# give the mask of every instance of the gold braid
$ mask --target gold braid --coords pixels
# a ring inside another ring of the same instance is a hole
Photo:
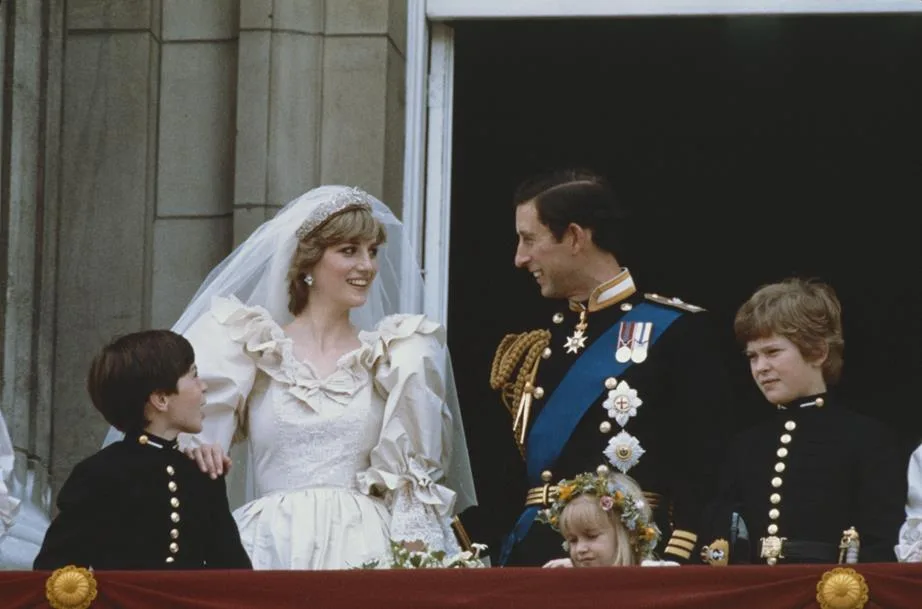
[[[490,383],[491,388],[500,392],[502,402],[510,413],[514,423],[518,421],[519,411],[522,405],[522,397],[527,385],[532,384],[537,373],[539,358],[550,343],[551,333],[547,330],[535,330],[520,334],[512,334],[505,336],[498,346],[491,368]],[[528,421],[522,421],[514,430],[519,441],[519,432],[522,425],[527,425]]]

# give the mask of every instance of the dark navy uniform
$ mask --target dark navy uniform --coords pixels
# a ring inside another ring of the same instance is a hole
[[[102,570],[193,569],[252,569],[228,505],[224,479],[212,480],[171,442],[152,435],[133,434],[105,448],[77,465],[61,490],[58,499],[59,513],[50,525],[34,565],[35,570],[51,570],[71,564]]]
[[[806,397],[779,408],[775,417],[740,434],[732,443],[723,469],[717,501],[709,510],[714,521],[705,544],[730,550],[726,557],[719,549],[713,557],[712,564],[739,563],[771,564],[784,563],[838,563],[843,533],[853,527],[859,538],[859,562],[894,562],[894,547],[902,521],[906,487],[903,460],[892,432],[877,421],[848,410],[832,396],[826,394]],[[730,519],[735,512],[744,524],[729,530]]]
[[[507,565],[541,565],[564,554],[559,533],[544,524],[524,522],[532,518],[522,510],[527,506],[541,506],[554,497],[554,482],[603,467],[633,476],[645,491],[663,536],[658,552],[669,559],[684,561],[697,558],[697,530],[705,503],[713,498],[717,469],[725,438],[723,413],[730,402],[730,382],[706,312],[678,300],[637,293],[627,271],[596,289],[587,303],[567,306],[553,317],[546,333],[546,345],[537,359],[523,355],[504,387],[494,378],[494,387],[500,390],[514,420],[515,432],[523,457],[540,447],[529,444],[530,428],[571,368],[608,329],[619,333],[619,340],[593,360],[604,369],[615,369],[617,347],[646,351],[618,375],[605,373],[591,389],[586,408],[556,459],[543,471],[537,484],[520,457],[516,463],[506,464],[505,500],[517,505],[518,528],[526,524],[527,533],[513,544],[507,538],[506,551],[499,561]],[[674,318],[654,344],[644,343],[644,324],[651,306]],[[502,359],[516,353],[515,341],[529,340],[525,334],[505,339],[494,363],[494,377],[502,377]],[[573,335],[581,321],[585,324],[584,345],[573,354]],[[482,496],[482,505],[489,506],[491,497]],[[636,313],[633,323],[620,323]],[[574,400],[573,408],[583,407]]]

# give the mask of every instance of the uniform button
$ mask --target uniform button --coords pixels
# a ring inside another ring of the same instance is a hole
[[[599,424],[599,429],[601,433],[609,433],[612,427],[610,422],[608,421],[604,421]]]
[[[550,358],[552,354],[552,351],[550,347],[546,347],[543,351],[542,354],[542,358],[546,360]]]
[[[772,478],[771,483],[772,487],[777,488],[781,487],[783,483],[783,481],[781,477],[776,477]]]
[[[545,394],[545,390],[541,387],[536,387],[533,392],[534,397],[537,399],[542,399]]]
[[[174,542],[169,545],[169,549],[171,553],[175,554],[179,552],[179,548],[178,543]]]
[[[775,464],[774,468],[776,472],[780,473],[784,472],[786,467],[784,463],[783,462],[779,462]]]
[[[541,477],[542,481],[546,482],[546,483],[551,481],[553,475],[551,471],[549,470],[545,470],[541,473]]]
[[[784,427],[787,431],[792,431],[796,429],[796,422],[791,420],[785,422]]]
[[[178,487],[177,484],[173,481],[168,482],[168,487],[171,492],[176,492],[176,491]]]
[[[633,308],[631,303],[625,302],[620,305],[620,309],[623,311],[629,311]]]
[[[824,399],[820,397],[821,398],[817,398],[815,401],[817,407],[822,408],[825,404],[825,403]]]
[[[785,458],[788,454],[788,449],[784,447],[780,447],[777,451],[776,453],[779,458]]]
[[[180,515],[176,512],[172,512],[170,516],[172,522],[176,523],[180,522]]]
[[[553,323],[557,324],[561,324],[562,323],[564,319],[564,315],[563,314],[558,312],[553,315],[552,319]]]
[[[166,472],[171,476],[175,474],[175,470],[172,465],[168,465],[166,468]]]
[[[606,476],[609,474],[610,470],[607,465],[601,464],[596,469],[596,473],[600,476]]]
[[[179,530],[174,528],[170,530],[170,536],[173,540],[178,539],[179,535]]]
[[[614,377],[608,377],[605,381],[605,388],[609,390],[614,390],[617,386],[617,379]]]
[[[776,508],[772,508],[769,512],[769,518],[773,520],[777,520],[780,516],[780,511]]]
[[[779,493],[774,493],[770,495],[770,502],[775,505],[779,504],[781,501],[781,497]]]
[[[781,436],[780,440],[782,444],[787,444],[791,442],[791,435],[786,433]]]
[[[173,508],[177,508],[180,506],[180,502],[178,498],[174,497],[170,498],[170,503]]]
[[[165,559],[165,562],[169,564],[174,562],[174,558],[171,556],[170,556]]]
[[[149,441],[149,439],[147,435],[140,435],[138,439],[139,444],[144,445],[146,445]]]
[[[767,560],[767,564],[771,566],[773,566],[777,564],[777,559],[775,558],[768,558]]]
[[[770,524],[767,529],[769,535],[773,535],[777,534],[778,530],[778,526],[775,524]]]

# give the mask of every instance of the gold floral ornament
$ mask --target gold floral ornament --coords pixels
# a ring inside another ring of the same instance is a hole
[[[46,581],[46,596],[49,603],[54,609],[87,609],[97,596],[97,583],[92,573],[84,568],[68,565],[54,571]]]
[[[825,573],[817,585],[817,593],[816,597],[821,609],[862,609],[868,601],[868,586],[863,576],[851,568],[835,568]]]

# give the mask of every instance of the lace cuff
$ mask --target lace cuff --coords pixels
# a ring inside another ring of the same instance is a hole
[[[450,555],[458,553],[461,549],[455,539],[448,520],[437,512],[433,507],[419,500],[406,484],[391,494],[392,504],[391,511],[392,515],[390,531],[391,539],[398,542],[407,542],[422,541],[430,551],[443,551]]]
[[[922,562],[922,519],[918,518],[907,518],[900,530],[898,543],[895,547],[895,551],[898,561],[903,562]]]
[[[449,517],[455,501],[455,493],[447,487],[437,483],[432,478],[432,474],[440,474],[441,470],[434,464],[428,467],[416,457],[408,457],[406,461],[406,470],[402,472],[389,471],[379,467],[374,467],[357,475],[359,487],[366,494],[370,493],[371,489],[375,487],[385,489],[395,493],[399,496],[406,495],[411,497],[413,504],[424,506],[440,516]]]

